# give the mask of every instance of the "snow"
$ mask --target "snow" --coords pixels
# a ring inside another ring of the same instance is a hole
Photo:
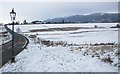
[[[7,34],[0,34],[0,45],[1,45],[10,41],[11,39],[12,41],[12,35],[9,33],[5,33]],[[7,32],[7,30],[3,27],[5,26],[0,26],[0,32]],[[3,37],[3,35],[8,35],[5,37]]]
[[[24,34],[29,40],[30,41],[26,49],[24,49],[21,53],[16,56],[16,63],[12,63],[12,64],[9,62],[3,66],[0,70],[2,72],[118,72],[118,67],[114,65],[117,63],[118,63],[118,58],[116,54],[114,54],[118,51],[116,46],[114,45],[104,45],[92,46],[89,44],[100,43],[113,43],[117,44],[118,42],[118,29],[116,28],[108,28],[117,24],[115,23],[95,23],[93,24],[89,23],[87,24],[52,24],[32,25],[17,25],[16,24],[15,29],[19,27]],[[101,28],[85,29],[81,29],[70,31],[57,31],[37,32],[29,32],[29,30],[34,29],[43,29],[63,27],[79,27],[83,26],[88,27],[94,27],[94,25],[97,25],[106,28]],[[38,38],[40,38],[40,40],[53,41],[57,42],[62,41],[67,43],[68,44],[78,44],[79,46],[74,45],[68,46],[67,45],[65,46],[60,45],[56,46],[50,46],[44,45],[40,43],[36,43],[39,42],[37,39]],[[114,62],[110,64],[109,62],[107,63],[102,61],[103,58],[107,58],[105,57],[110,57],[113,61]],[[31,35],[35,35],[38,37],[35,40],[28,37],[30,36]],[[100,55],[100,57],[97,57],[97,55]],[[87,44],[89,45],[84,45]]]
[[[57,47],[48,47],[37,45],[29,44],[28,48],[26,49],[16,57],[16,61],[17,60],[15,64],[14,63],[12,64],[8,63],[5,67],[4,65],[2,72],[118,72],[117,67],[115,68],[112,66],[103,62],[102,62],[99,60],[95,58],[91,58],[90,56],[83,56],[81,52],[74,53],[70,52],[69,48],[59,46]]]
[[[23,31],[21,32],[25,32],[25,34],[38,34],[38,38],[39,36],[40,38],[54,41],[67,41],[69,43],[74,43],[79,44],[84,43],[82,44],[89,43],[87,44],[96,43],[106,43],[108,42],[115,43],[113,42],[118,43],[118,31],[117,27],[116,29],[113,29],[108,27],[115,26],[116,26],[117,23],[88,23],[86,24],[42,24],[34,25],[36,24],[30,25],[16,25],[15,28],[19,28]],[[59,28],[66,27],[94,27],[94,25],[97,25],[99,27],[106,27],[104,28],[85,29],[80,29],[72,31],[53,31],[51,32],[52,31],[44,32],[29,32],[29,30],[36,29],[45,29],[52,28],[56,28],[61,27]],[[75,39],[76,38],[78,39]]]
[[[4,26],[0,26],[0,32],[2,32],[6,31],[4,28]]]
[[[78,31],[78,33],[76,32],[75,34],[71,34],[75,32],[66,33],[68,32],[61,34],[61,31],[59,34],[59,32],[46,35],[48,34],[44,33],[42,36],[42,34],[38,35],[38,37],[49,40],[54,41],[52,40],[57,41],[55,40],[60,41],[58,40],[62,41],[60,40],[65,41],[67,41],[69,43],[76,43],[77,44],[86,43],[90,44],[91,43],[102,43],[113,42],[118,43],[118,31],[110,30],[107,29],[105,30],[100,29],[102,30],[97,30],[91,29],[93,30],[90,30],[94,32],[90,32]],[[84,33],[79,33],[79,32],[83,32]],[[88,31],[87,29],[86,31]],[[78,39],[75,39],[76,38]]]
[[[28,25],[30,24],[26,25],[15,25],[15,29],[16,28],[20,27],[18,28],[22,29],[23,32],[25,32],[34,28],[35,29],[42,29],[55,28],[69,27],[94,27],[94,25],[97,25],[99,27],[104,27],[108,28],[112,26],[116,26],[117,23],[83,23],[79,24],[36,24],[38,25],[34,24],[32,24]],[[11,28],[13,27],[9,26],[7,27]],[[23,27],[24,27],[24,28],[23,29]]]

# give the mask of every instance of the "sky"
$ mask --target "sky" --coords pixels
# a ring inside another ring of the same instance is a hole
[[[97,13],[117,13],[118,11],[118,2],[114,2],[110,1],[112,2],[0,2],[0,23],[6,23],[11,22],[10,17],[9,11],[10,12],[12,8],[14,8],[16,13],[17,13],[16,17],[16,21],[18,21],[22,22],[23,20],[27,20],[29,22],[34,20],[38,20],[42,21],[43,20],[50,19],[58,17],[64,17],[74,15],[80,15],[84,14]]]

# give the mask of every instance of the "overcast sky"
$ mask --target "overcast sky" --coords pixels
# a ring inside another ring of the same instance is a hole
[[[106,13],[118,12],[118,2],[2,2],[4,3],[0,3],[0,23],[3,22],[1,23],[6,23],[10,22],[10,17],[9,12],[10,12],[12,8],[14,8],[17,14],[16,21],[21,21],[21,22],[26,19],[27,21],[38,20],[43,20],[51,18],[60,17],[62,17],[74,15],[79,14],[77,15],[88,14],[93,13],[97,13],[101,12],[104,13],[108,12]]]

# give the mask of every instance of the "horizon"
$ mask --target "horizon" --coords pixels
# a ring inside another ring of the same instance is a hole
[[[59,17],[66,17],[76,15],[85,15],[95,13],[118,13],[118,3],[116,2],[77,2],[79,3],[75,2],[71,2],[73,3],[67,2],[40,2],[36,3],[36,2],[29,3],[31,2],[24,2],[20,3],[16,2],[8,2],[6,3],[2,3],[1,6],[2,9],[0,13],[3,15],[1,16],[0,14],[0,23],[7,23],[11,22],[10,18],[9,13],[10,12],[12,8],[14,8],[16,13],[17,13],[16,20],[17,21],[23,22],[23,20],[27,20],[28,22],[30,21],[37,20],[41,21],[49,19],[51,19]]]

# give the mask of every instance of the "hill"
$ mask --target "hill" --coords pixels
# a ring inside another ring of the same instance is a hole
[[[50,19],[45,20],[42,22],[56,23],[61,23],[59,22],[66,23],[68,22],[71,23],[69,22],[74,23],[111,23],[120,22],[120,17],[118,20],[118,15],[120,15],[120,14],[116,13],[91,13],[93,14],[85,15],[76,15],[65,17],[61,17]]]

